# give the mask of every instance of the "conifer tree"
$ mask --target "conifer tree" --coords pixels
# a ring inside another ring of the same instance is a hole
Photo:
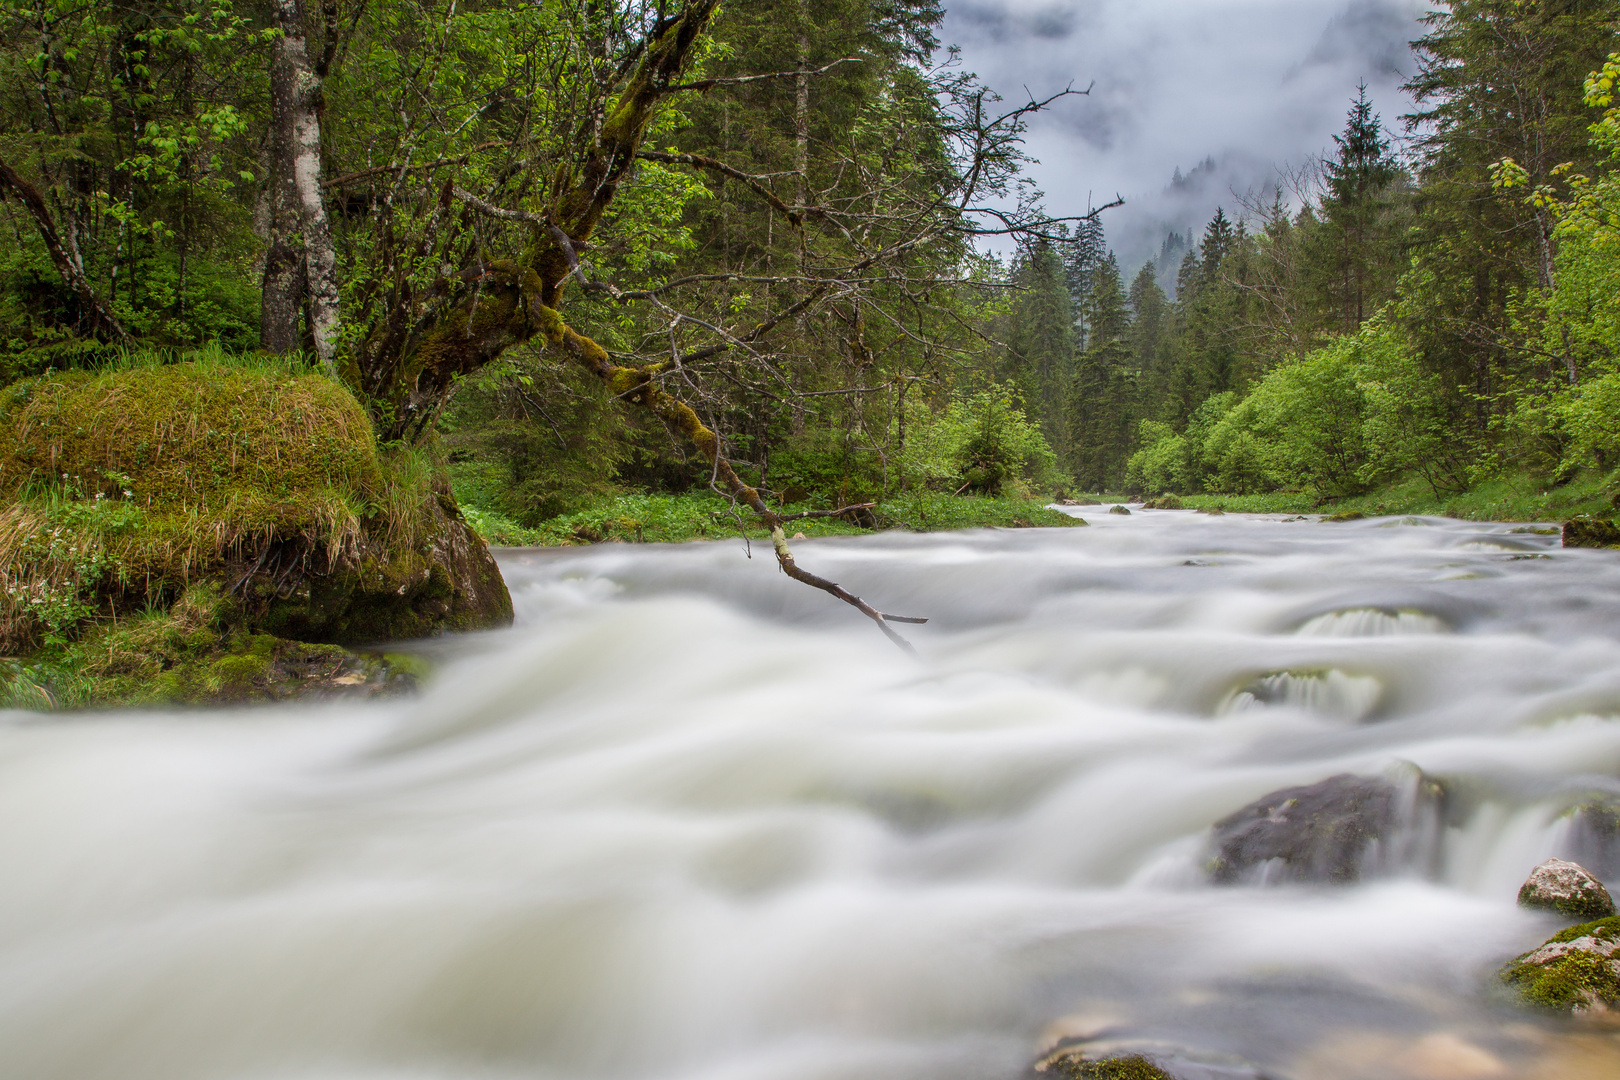
[[[1321,201],[1322,227],[1316,236],[1321,254],[1315,263],[1326,305],[1331,311],[1333,329],[1350,334],[1370,315],[1377,302],[1389,296],[1402,263],[1404,223],[1397,213],[1392,189],[1405,173],[1393,157],[1378,114],[1374,113],[1363,82],[1350,109],[1343,134],[1334,136],[1338,155],[1321,163],[1327,191]]]
[[[1070,392],[1068,415],[1070,461],[1080,486],[1104,491],[1121,483],[1136,415],[1136,371],[1129,340],[1131,321],[1116,259],[1110,251],[1091,272],[1083,313],[1089,330],[1088,347],[1080,354]]]

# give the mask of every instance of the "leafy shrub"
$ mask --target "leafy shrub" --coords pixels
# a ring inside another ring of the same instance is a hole
[[[909,408],[905,443],[896,463],[902,486],[909,488],[944,487],[991,495],[1030,496],[1033,487],[1045,487],[1058,480],[1055,455],[1037,425],[1029,420],[1011,393],[998,387],[949,401],[943,409],[935,411],[920,403]]]

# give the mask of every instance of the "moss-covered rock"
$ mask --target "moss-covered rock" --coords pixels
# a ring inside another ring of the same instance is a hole
[[[1620,547],[1620,525],[1616,521],[1589,516],[1584,516],[1571,519],[1565,522],[1562,529],[1562,547]]]
[[[1617,914],[1615,904],[1604,885],[1582,865],[1558,859],[1548,859],[1534,869],[1520,889],[1517,900],[1520,906],[1553,911],[1570,918],[1584,920],[1599,919]]]
[[[1554,936],[1541,946],[1516,958],[1503,968],[1500,978],[1527,1003],[1547,1009],[1579,1012],[1620,1007],[1620,915],[1571,927]]]
[[[1046,1075],[1069,1080],[1176,1080],[1173,1076],[1144,1055],[1132,1055],[1092,1060],[1067,1055],[1057,1059],[1044,1070]]]
[[[346,388],[322,376],[268,364],[258,368],[175,364],[101,373],[54,373],[0,389],[0,600],[0,651],[18,656],[66,648],[111,624],[151,611],[166,612],[196,584],[213,584],[228,610],[227,633],[259,633],[306,643],[347,645],[510,624],[510,598],[484,542],[464,522],[436,463],[422,452],[399,448],[380,451],[366,415]],[[264,685],[271,671],[326,663],[318,656],[285,646],[268,667],[217,642],[198,641],[218,665],[203,682],[223,688]]]
[[[368,696],[412,689],[424,673],[421,662],[411,657],[362,655],[334,645],[293,641],[242,628],[235,605],[221,596],[217,583],[207,582],[191,586],[169,610],[151,610],[124,619],[96,621],[77,640],[43,649],[27,660],[0,661],[0,707],[42,710],[120,705],[221,704],[275,701],[297,696]]]

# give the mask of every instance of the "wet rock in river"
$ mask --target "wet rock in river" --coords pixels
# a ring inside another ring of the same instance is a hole
[[[1614,901],[1603,884],[1587,870],[1578,864],[1554,858],[1547,860],[1534,869],[1519,891],[1518,902],[1523,907],[1551,910],[1570,917],[1589,920],[1602,918],[1616,914]]]
[[[1613,520],[1608,520],[1587,516],[1570,519],[1565,522],[1562,529],[1562,547],[1620,547],[1620,524]]]
[[[1601,1012],[1620,1008],[1620,917],[1610,917],[1572,927],[1554,936],[1541,946],[1514,959],[1501,970],[1501,979],[1528,1003],[1542,1007],[1578,1013]]]
[[[1114,504],[1109,510],[1109,514],[1128,515],[1132,512],[1127,507],[1122,504]]]
[[[1214,824],[1206,872],[1215,883],[1351,883],[1372,872],[1406,866],[1423,867],[1438,840],[1442,787],[1413,768],[1405,784],[1382,778],[1340,774],[1314,784],[1273,791]]]
[[[1049,1080],[1266,1080],[1264,1073],[1250,1063],[1229,1055],[1203,1052],[1155,1040],[1126,1039],[1122,1040],[1083,1040],[1065,1043],[1046,1053],[1035,1064],[1027,1076]]]

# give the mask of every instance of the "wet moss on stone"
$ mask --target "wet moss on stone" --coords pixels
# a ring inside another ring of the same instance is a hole
[[[1087,1060],[1069,1056],[1061,1058],[1049,1065],[1045,1075],[1059,1077],[1063,1080],[1175,1080],[1172,1076],[1143,1055],[1129,1055],[1098,1060]]]
[[[464,523],[439,462],[426,452],[395,447],[381,450],[360,404],[344,387],[320,375],[271,364],[225,368],[190,363],[45,375],[0,389],[0,652],[9,655],[17,702],[43,708],[64,700],[112,701],[116,684],[130,701],[145,699],[134,672],[108,670],[84,676],[100,687],[92,695],[61,662],[92,640],[107,641],[167,617],[160,667],[136,665],[161,700],[252,699],[291,664],[311,676],[342,657],[299,647],[364,643],[507,625],[512,617],[510,597],[485,543]],[[213,588],[217,617],[194,619],[179,607],[199,584]],[[242,633],[284,640],[271,657],[232,645]]]
[[[1620,524],[1614,520],[1585,516],[1571,519],[1565,522],[1562,529],[1562,547],[1588,547],[1609,548],[1620,547]]]
[[[1555,935],[1540,947],[1516,958],[1503,968],[1500,975],[1503,982],[1530,1005],[1561,1011],[1584,1011],[1589,1009],[1620,1007],[1620,915],[1572,926]]]

